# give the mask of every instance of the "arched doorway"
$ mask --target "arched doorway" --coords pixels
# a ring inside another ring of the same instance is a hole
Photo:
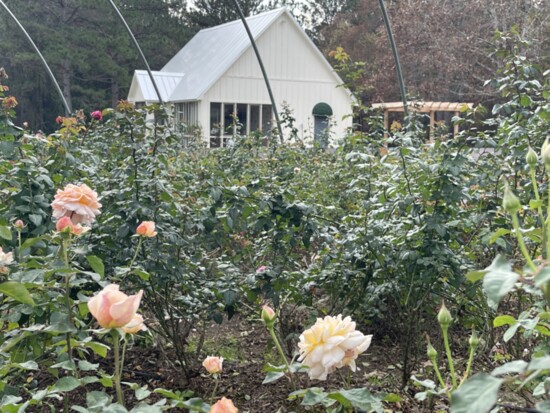
[[[322,102],[316,104],[313,109],[312,113],[314,117],[314,139],[322,144],[328,143],[329,118],[333,115],[332,107],[326,103]]]

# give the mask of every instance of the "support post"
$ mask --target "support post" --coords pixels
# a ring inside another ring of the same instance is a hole
[[[455,137],[459,132],[459,126],[458,122],[454,122],[453,129],[453,137]],[[455,111],[454,114],[455,117],[459,117],[459,112],[457,111]]]
[[[27,31],[16,17],[2,0],[0,0],[0,4],[6,11],[15,22],[24,34],[27,40],[31,45],[39,57],[45,69],[53,83],[61,99],[65,109],[66,116],[69,116],[71,112],[71,109],[66,100],[60,87],[47,62]]]

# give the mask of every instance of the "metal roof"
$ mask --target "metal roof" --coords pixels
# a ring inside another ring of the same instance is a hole
[[[172,72],[183,73],[184,76],[166,100],[173,102],[191,100],[198,100],[235,62],[247,49],[250,45],[250,41],[241,20],[236,20],[222,25],[202,30],[198,33],[161,69],[161,72]],[[246,19],[253,37],[257,39],[281,14],[289,12],[284,8],[280,8],[251,17]]]
[[[153,76],[161,95],[162,100],[165,102],[169,101],[170,96],[176,87],[185,77],[185,75],[181,73],[177,73],[156,71],[152,71]],[[150,77],[146,70],[137,70],[136,69],[132,86],[133,87],[136,81],[143,95],[143,100],[147,102],[158,102],[158,97]]]

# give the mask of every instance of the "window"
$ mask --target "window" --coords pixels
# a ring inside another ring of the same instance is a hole
[[[210,147],[215,147],[226,146],[232,137],[238,134],[243,135],[247,135],[253,132],[263,132],[270,135],[272,124],[272,105],[236,103],[226,103],[212,102],[210,105]]]
[[[189,127],[198,125],[198,102],[185,102],[181,103],[176,103],[176,121],[180,124],[184,124]]]

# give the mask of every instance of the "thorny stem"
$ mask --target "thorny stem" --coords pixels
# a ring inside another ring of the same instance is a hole
[[[519,247],[527,263],[532,271],[535,272],[537,271],[537,268],[530,256],[525,245],[519,224],[517,213],[513,211],[512,216],[512,221]]]
[[[18,255],[19,263],[23,262],[22,261],[22,252],[21,248],[22,244],[21,230],[19,229],[17,230],[18,234]]]
[[[450,348],[448,337],[448,327],[443,327],[442,325],[442,330],[443,334],[445,349],[449,367],[449,370],[451,374],[451,378],[453,387],[453,390],[457,388],[457,383],[456,376],[454,368],[453,360]]]
[[[289,375],[290,380],[294,390],[296,389],[293,374],[291,370],[290,365],[284,352],[275,333],[274,329],[272,325],[270,326],[268,325],[267,327],[274,342],[278,351],[283,359],[287,370]]]

